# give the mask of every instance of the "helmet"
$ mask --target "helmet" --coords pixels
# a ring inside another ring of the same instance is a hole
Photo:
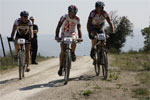
[[[28,17],[29,15],[30,14],[26,11],[21,11],[20,16]]]
[[[32,17],[31,15],[30,20],[34,20],[33,15]]]
[[[105,5],[104,2],[98,1],[95,3],[95,8],[102,7],[102,9]]]
[[[78,8],[74,5],[70,5],[68,8],[68,11],[77,13],[78,12]]]

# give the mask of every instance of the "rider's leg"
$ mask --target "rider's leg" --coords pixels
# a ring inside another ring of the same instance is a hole
[[[63,65],[64,55],[65,48],[65,44],[63,43],[60,44],[61,49],[60,56],[60,67],[64,66]]]
[[[95,48],[94,48],[96,44],[96,39],[92,39],[94,40],[91,40],[91,50],[90,54],[91,58],[94,58],[95,54]]]
[[[27,69],[28,70],[30,59],[30,50],[31,44],[26,44],[26,57]]]
[[[76,47],[76,43],[74,41],[72,44],[72,52],[75,52]]]
[[[15,41],[14,45],[15,45],[16,54],[18,55],[18,52],[19,46]]]
[[[72,57],[72,61],[75,61],[76,59],[75,51],[76,47],[76,43],[74,41],[72,44],[72,51],[71,55]]]

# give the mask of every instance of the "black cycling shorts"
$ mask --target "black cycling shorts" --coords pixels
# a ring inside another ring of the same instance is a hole
[[[16,38],[14,39],[22,38],[28,41],[31,41],[31,37],[30,33],[28,33],[25,35],[20,35],[17,31]]]

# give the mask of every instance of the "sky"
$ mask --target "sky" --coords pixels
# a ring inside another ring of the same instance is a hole
[[[69,5],[76,5],[78,9],[78,13],[76,15],[80,17],[81,29],[84,36],[87,34],[86,24],[90,11],[94,9],[95,7],[95,2],[98,0],[0,0],[0,34],[2,34],[2,36],[10,36],[14,22],[16,19],[20,17],[20,12],[24,10],[28,11],[30,16],[33,16],[35,19],[35,23],[38,25],[39,29],[38,36],[39,34],[39,43],[39,47],[45,45],[44,49],[46,46],[47,48],[47,43],[45,42],[51,41],[49,40],[54,39],[56,27],[61,16],[68,13],[67,9]],[[137,50],[140,48],[142,48],[144,44],[143,45],[144,38],[141,34],[141,29],[142,29],[149,26],[150,24],[150,0],[102,0],[105,4],[106,5],[104,9],[109,13],[111,11],[117,11],[117,15],[121,17],[122,16],[127,16],[129,20],[133,23],[134,27],[134,36],[136,37],[127,37],[127,41],[124,48],[122,50],[127,51],[131,49]],[[44,42],[42,37],[47,37]],[[84,42],[90,44],[88,40]],[[53,40],[54,44],[55,46],[57,44]],[[5,45],[7,42],[5,38],[5,40]],[[87,48],[90,48],[89,44]]]
[[[90,11],[94,9],[96,0],[0,0],[0,32],[1,34],[6,36],[10,36],[12,29],[13,24],[15,20],[16,19],[20,17],[20,12],[23,10],[25,10],[29,12],[29,15],[34,17],[35,18],[35,22],[39,27],[39,35],[54,34],[55,34],[55,30],[58,22],[61,16],[67,13],[67,9],[69,5],[73,5],[72,4],[77,6],[79,10],[78,11],[77,16],[79,16],[82,27],[82,29],[81,29],[83,34],[87,34],[86,25],[88,16],[89,16]],[[143,29],[143,28],[148,26],[150,22],[150,17],[149,19],[150,13],[150,0],[103,0],[106,6],[105,5],[105,9],[108,13],[111,11],[117,11],[117,15],[120,16],[127,16],[129,20],[133,23],[135,29]]]

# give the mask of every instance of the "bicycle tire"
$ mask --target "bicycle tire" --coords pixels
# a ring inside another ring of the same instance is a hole
[[[66,50],[65,56],[64,60],[65,59],[64,73],[65,71],[64,79],[64,84],[66,85],[68,82],[70,73],[71,61],[71,55],[70,50]]]
[[[19,53],[17,54],[19,54],[18,58],[19,64],[19,80],[23,79],[21,78],[24,77],[24,64],[25,58],[24,60],[25,54],[25,52],[20,50],[19,49]]]
[[[99,76],[100,72],[100,66],[99,61],[100,57],[99,59],[99,53],[97,51],[94,59],[94,67],[96,75],[97,76]]]
[[[106,81],[108,74],[108,63],[107,54],[104,50],[103,54],[104,64],[102,64],[102,69],[104,78]]]
[[[24,77],[25,67],[25,51],[22,51],[22,77]]]
[[[22,66],[21,61],[21,51],[19,51],[18,54],[18,59],[19,71],[19,80],[23,79],[22,78],[22,75],[21,72],[22,74],[21,69]]]

